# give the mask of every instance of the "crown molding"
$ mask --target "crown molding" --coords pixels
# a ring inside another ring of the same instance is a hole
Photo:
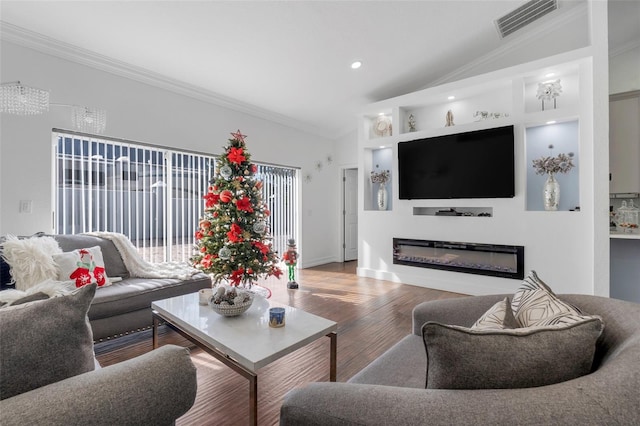
[[[159,74],[144,68],[132,65],[43,35],[0,20],[0,39],[52,56],[70,61],[96,69],[143,83],[221,107],[277,123],[307,133],[329,139],[326,131],[307,123],[246,103],[219,94],[188,83]]]
[[[587,15],[589,6],[585,3],[575,6],[565,13],[558,14],[555,19],[550,19],[545,22],[540,23],[536,31],[531,31],[520,34],[515,34],[515,37],[489,53],[480,57],[449,73],[431,82],[426,86],[423,89],[451,82],[456,81],[467,76],[473,75],[473,71],[484,65],[491,63],[520,49],[526,44],[538,38],[541,33],[547,33],[556,30],[581,17]]]

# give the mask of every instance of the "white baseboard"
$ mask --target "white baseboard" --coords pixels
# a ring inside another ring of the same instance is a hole
[[[308,268],[335,262],[341,262],[341,260],[333,256],[327,256],[327,257],[312,259],[304,259],[300,264],[300,268]]]

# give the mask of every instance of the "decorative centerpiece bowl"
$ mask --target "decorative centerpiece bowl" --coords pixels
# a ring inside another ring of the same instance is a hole
[[[209,306],[217,313],[223,316],[231,317],[240,315],[249,309],[253,302],[254,298],[253,294],[244,290],[233,287],[221,286],[217,288],[214,288],[212,296],[209,301]]]

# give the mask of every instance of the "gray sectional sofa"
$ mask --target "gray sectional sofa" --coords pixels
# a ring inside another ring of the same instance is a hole
[[[427,360],[422,334],[422,325],[428,321],[469,327],[494,304],[506,296],[496,295],[449,299],[422,303],[413,310],[413,333],[407,336],[346,383],[313,383],[289,392],[281,408],[280,424],[284,426],[379,425],[570,425],[640,425],[640,304],[589,295],[559,295],[563,300],[580,308],[583,312],[603,317],[604,331],[597,342],[595,357],[591,373],[574,379],[550,385],[516,389],[479,389],[469,390],[425,389]],[[550,365],[557,361],[549,358]]]
[[[148,328],[152,325],[151,302],[188,293],[196,292],[201,289],[211,287],[211,280],[207,275],[199,273],[188,279],[184,280],[171,278],[162,279],[136,278],[131,277],[120,255],[113,242],[107,239],[83,234],[73,235],[53,235],[64,252],[96,246],[100,246],[105,264],[106,275],[110,277],[120,277],[122,280],[98,289],[88,314],[95,341],[105,340]],[[2,284],[7,284],[7,276],[5,272]]]

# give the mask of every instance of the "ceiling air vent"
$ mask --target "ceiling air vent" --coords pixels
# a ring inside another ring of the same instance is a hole
[[[514,10],[495,20],[496,27],[501,38],[503,38],[520,29],[543,16],[557,9],[557,0],[531,0]]]

